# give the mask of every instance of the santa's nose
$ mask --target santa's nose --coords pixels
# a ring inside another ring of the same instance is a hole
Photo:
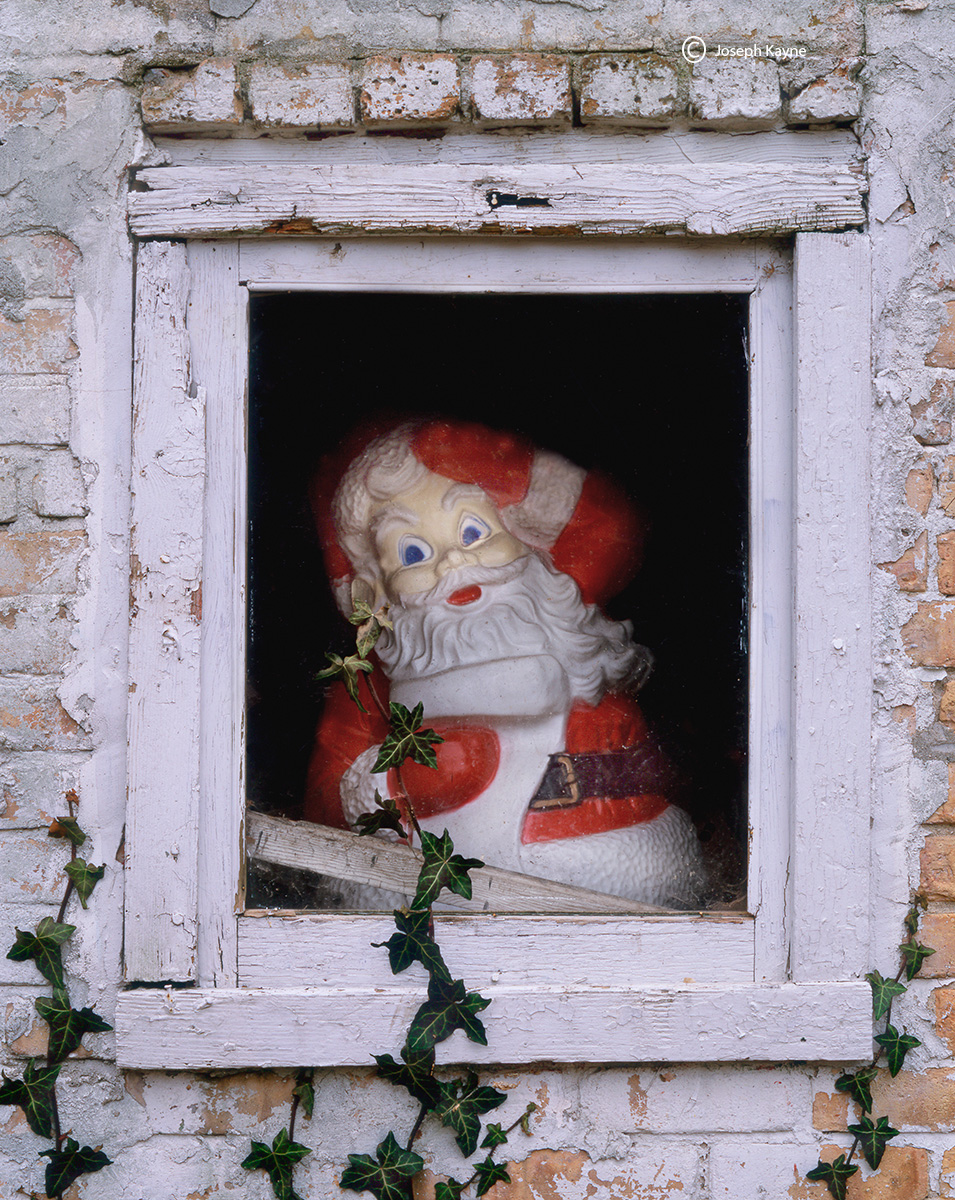
[[[458,548],[452,548],[446,552],[436,566],[436,573],[440,579],[450,571],[469,565],[473,565],[476,561],[474,556],[466,553]]]

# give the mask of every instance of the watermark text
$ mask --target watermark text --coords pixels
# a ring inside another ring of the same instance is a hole
[[[702,37],[694,35],[683,40],[681,53],[688,62],[695,63],[706,57],[717,59],[769,59],[779,62],[805,58],[807,51],[805,46],[785,46],[768,42],[736,46],[717,44],[709,47]]]

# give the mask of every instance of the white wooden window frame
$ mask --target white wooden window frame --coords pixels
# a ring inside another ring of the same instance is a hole
[[[130,637],[129,784],[126,874],[126,979],[116,1021],[120,1064],[148,1068],[361,1064],[397,1044],[423,994],[423,976],[394,976],[368,943],[383,940],[390,918],[377,914],[243,915],[245,415],[249,292],[287,289],[729,291],[749,295],[752,467],[749,913],[652,916],[441,915],[441,946],[453,970],[490,997],[487,1050],[456,1034],[439,1048],[440,1061],[704,1061],[843,1060],[871,1053],[868,921],[870,695],[868,509],[869,311],[867,237],[844,229],[863,224],[856,145],[842,134],[596,138],[564,134],[559,138],[458,137],[439,145],[344,138],[314,146],[252,142],[170,142],[170,164],[145,171],[129,206],[138,246]],[[489,190],[548,199],[547,206],[491,208]],[[490,238],[537,231],[587,237]],[[354,238],[343,256],[332,239]],[[678,231],[680,238],[634,237]]]

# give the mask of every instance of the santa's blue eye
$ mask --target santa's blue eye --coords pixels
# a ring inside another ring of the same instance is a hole
[[[490,528],[482,519],[472,516],[466,516],[461,523],[460,532],[460,540],[463,546],[467,547],[487,536],[490,532]]]
[[[413,566],[428,560],[432,555],[432,548],[426,541],[417,537],[406,535],[400,541],[398,550],[401,566]]]

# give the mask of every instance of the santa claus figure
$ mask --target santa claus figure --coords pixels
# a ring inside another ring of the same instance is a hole
[[[437,748],[437,770],[406,762],[401,774],[422,828],[439,835],[447,828],[458,852],[495,866],[659,905],[697,904],[703,880],[698,841],[690,817],[667,799],[672,778],[633,697],[649,669],[650,653],[633,642],[631,624],[610,621],[598,607],[626,584],[636,567],[642,532],[637,514],[615,485],[511,434],[447,420],[399,427],[373,440],[349,463],[335,488],[326,471],[317,484],[316,510],[338,604],[346,615],[360,599],[375,609],[387,603],[393,627],[376,645],[375,685],[382,699],[424,706],[425,721],[445,739]],[[371,774],[387,726],[366,694],[363,714],[338,683],[331,689],[319,727],[309,773],[306,817],[344,829],[375,808],[375,793],[396,796],[399,790],[394,771]]]

